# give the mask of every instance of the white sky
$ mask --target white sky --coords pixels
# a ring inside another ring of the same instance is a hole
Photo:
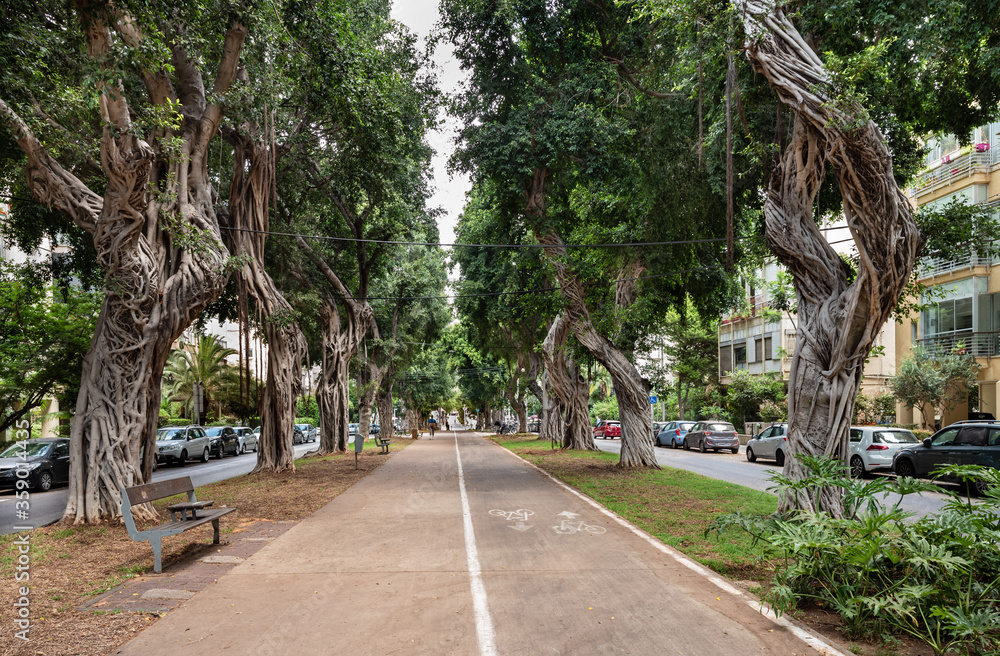
[[[442,113],[441,118],[445,120],[441,130],[430,133],[428,137],[429,144],[436,151],[432,161],[434,193],[429,202],[429,207],[442,207],[446,213],[438,220],[441,243],[453,243],[455,239],[455,226],[465,203],[466,192],[471,188],[471,182],[465,174],[450,177],[447,168],[447,161],[454,149],[453,141],[457,127],[456,121]],[[408,27],[421,38],[421,48],[425,45],[428,36],[439,18],[437,0],[394,0],[391,17]],[[441,43],[432,57],[437,66],[438,83],[443,92],[450,93],[456,90],[463,76],[458,63],[454,60],[449,43]]]

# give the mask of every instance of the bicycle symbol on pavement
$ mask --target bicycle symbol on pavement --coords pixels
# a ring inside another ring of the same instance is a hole
[[[581,521],[562,520],[560,525],[552,527],[556,533],[566,535],[581,532],[587,532],[593,534],[602,534],[606,532],[605,528],[598,526],[589,525]]]
[[[488,512],[493,516],[502,517],[507,520],[526,521],[530,516],[535,514],[533,510],[520,509],[513,511],[506,511],[499,509],[493,509]]]

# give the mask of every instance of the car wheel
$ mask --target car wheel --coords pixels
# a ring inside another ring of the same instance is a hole
[[[52,486],[53,480],[52,474],[48,471],[43,471],[38,477],[37,490],[44,492],[50,490]]]
[[[244,444],[240,445],[238,449],[237,454],[240,455],[244,454],[248,451],[247,450],[245,442]]]
[[[731,450],[733,454],[738,454],[739,450],[739,447],[735,447]]]
[[[704,440],[702,439],[699,443],[699,449],[701,453],[705,453],[707,452],[707,448]]]
[[[225,448],[224,446],[220,447],[220,448],[218,452],[218,459],[222,460],[225,454]]]
[[[746,457],[749,462],[755,462],[757,458],[753,451],[751,447],[748,446],[746,450]]]
[[[850,459],[850,474],[852,478],[859,479],[866,477],[866,472],[863,460],[860,456],[856,455]]]
[[[670,444],[671,448],[676,449],[678,448],[678,445],[675,439],[671,439],[671,443]]]
[[[206,463],[208,462],[210,457],[209,451],[210,450],[206,447],[203,452],[203,453],[201,457],[201,462]]]
[[[260,443],[255,443],[253,448],[253,452],[255,453],[258,452],[259,444]]]
[[[980,497],[985,497],[991,486],[986,480],[977,478],[972,482],[971,486],[976,495]]]
[[[690,450],[690,442],[689,440],[685,438],[683,445],[683,446],[685,450]]]
[[[779,467],[784,465],[785,457],[783,451],[779,450],[776,452],[775,459],[776,463]]]
[[[183,468],[186,464],[187,458],[187,452],[186,450],[182,450],[180,457],[178,461],[178,466]]]
[[[894,466],[894,471],[898,477],[903,477],[916,478],[915,468],[910,460],[906,459],[899,459]]]

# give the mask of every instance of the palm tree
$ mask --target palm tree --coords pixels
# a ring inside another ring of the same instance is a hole
[[[200,382],[204,390],[206,408],[210,398],[216,398],[230,383],[235,370],[225,361],[228,356],[236,354],[235,350],[223,346],[217,337],[210,335],[198,335],[197,344],[182,343],[179,349],[175,349],[169,358],[164,370],[163,396],[172,401],[184,401],[185,413],[189,416],[193,416],[193,385]]]

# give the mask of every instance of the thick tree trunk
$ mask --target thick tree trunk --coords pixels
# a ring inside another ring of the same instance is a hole
[[[224,236],[232,254],[247,256],[239,274],[261,312],[268,348],[268,363],[267,378],[260,409],[261,425],[258,459],[254,472],[294,470],[293,426],[295,421],[295,403],[301,387],[302,360],[306,352],[305,338],[297,322],[293,320],[294,311],[264,268],[265,244],[269,229],[268,202],[277,155],[264,144],[255,141],[244,133],[233,130],[226,132],[226,138],[235,147],[233,176],[230,187],[229,216]]]
[[[891,156],[882,134],[860,106],[849,104],[830,93],[829,76],[822,62],[779,8],[760,1],[738,0],[734,4],[743,15],[748,40],[747,55],[757,71],[765,75],[781,100],[795,112],[794,136],[772,177],[764,207],[767,239],[778,259],[792,272],[798,299],[797,349],[792,359],[789,381],[789,455],[824,455],[846,461],[848,453],[848,431],[865,359],[879,331],[892,312],[912,270],[921,241],[907,201],[894,181]],[[828,164],[834,167],[844,204],[844,215],[860,255],[856,277],[818,230],[812,210]],[[783,499],[782,507],[827,512],[839,518],[844,513],[840,489],[806,490]],[[802,463],[795,457],[786,459],[785,475],[802,479],[808,472]]]
[[[622,351],[595,329],[591,320],[582,284],[566,265],[566,249],[559,237],[551,233],[540,235],[536,232],[536,237],[545,247],[545,254],[556,270],[562,292],[568,303],[566,316],[579,343],[605,367],[611,376],[619,406],[622,441],[620,465],[657,467],[652,432],[652,419],[649,409],[648,398],[650,386]]]
[[[518,419],[520,433],[527,432],[527,422],[526,405],[523,399],[523,393],[517,394],[517,375],[516,372],[504,390],[505,397],[510,404],[514,412]]]
[[[319,454],[346,452],[349,436],[349,370],[350,360],[358,351],[361,341],[357,327],[358,320],[349,312],[346,328],[342,329],[337,301],[329,295],[320,310],[323,345],[323,359],[319,383],[317,387],[316,396],[320,417],[321,430]]]
[[[563,444],[563,438],[565,429],[561,405],[557,396],[551,388],[547,368],[543,374],[541,383],[542,395],[541,399],[543,411],[541,417],[539,436],[542,439]]]
[[[184,119],[178,132],[154,133],[153,137],[179,138],[183,146],[179,158],[154,153],[148,144],[132,135],[130,111],[120,82],[102,78],[98,81],[100,120],[102,125],[101,166],[107,177],[103,199],[49,156],[41,142],[9,106],[0,99],[0,110],[28,160],[27,179],[34,196],[92,234],[104,276],[106,297],[85,363],[71,434],[69,495],[64,518],[80,524],[120,516],[120,489],[147,481],[153,465],[161,374],[172,344],[207,304],[217,297],[225,283],[222,264],[228,254],[221,241],[213,207],[214,195],[204,156],[221,120],[221,106],[207,102],[200,72],[192,64],[182,46],[171,46],[175,79],[155,71],[143,71],[151,103],[164,106],[170,99],[179,99]],[[102,67],[113,44],[108,18],[127,48],[142,47],[143,36],[129,17],[112,8],[80,1],[75,4],[86,39],[88,57]],[[230,28],[212,93],[225,94],[233,79],[247,29],[235,23]],[[173,89],[171,79],[177,80],[179,93]],[[137,512],[151,516],[149,509]]]
[[[390,371],[383,377],[383,381],[379,388],[376,403],[378,411],[380,430],[383,435],[390,434],[394,431],[393,418],[393,390],[394,382]]]
[[[573,326],[566,313],[556,316],[543,343],[546,371],[550,385],[565,413],[562,423],[563,432],[560,441],[563,449],[597,450],[589,420],[588,404],[589,390],[586,380],[579,367],[565,353],[566,342]]]

